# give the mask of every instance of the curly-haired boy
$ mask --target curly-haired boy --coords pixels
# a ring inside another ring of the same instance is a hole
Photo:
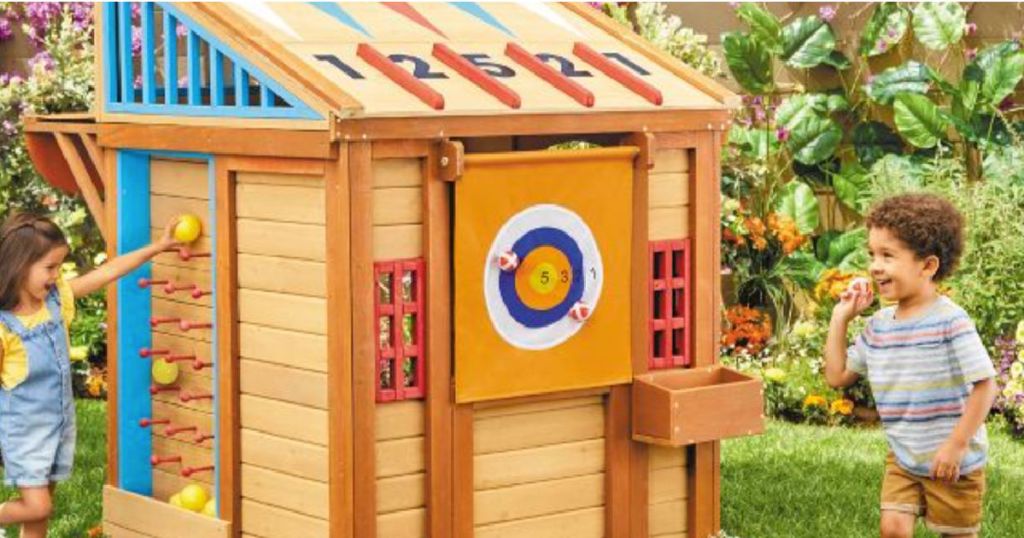
[[[826,379],[835,388],[849,386],[863,376],[868,377],[889,446],[881,492],[881,537],[912,537],[917,516],[923,516],[927,527],[948,537],[975,537],[980,529],[982,499],[985,487],[984,469],[987,459],[987,441],[984,422],[996,394],[993,365],[971,319],[960,306],[938,292],[938,283],[954,271],[963,249],[963,218],[947,200],[930,194],[906,194],[886,199],[873,208],[866,221],[869,230],[870,274],[880,296],[895,305],[879,309],[848,350],[846,338],[848,323],[874,301],[869,282],[854,282],[833,310],[826,347]]]

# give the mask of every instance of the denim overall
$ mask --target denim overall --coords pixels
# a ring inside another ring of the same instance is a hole
[[[0,311],[0,323],[20,338],[26,351],[28,371],[24,380],[11,389],[0,389],[0,446],[5,464],[4,483],[9,486],[22,487],[36,487],[67,479],[71,475],[76,439],[75,412],[71,380],[68,344],[66,330],[62,319],[59,292],[54,286],[44,302],[50,313],[49,320],[31,329],[26,329],[19,319],[8,311]]]

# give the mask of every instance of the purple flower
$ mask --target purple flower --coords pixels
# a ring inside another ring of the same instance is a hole
[[[754,116],[754,120],[758,122],[762,122],[767,119],[767,115],[763,107],[758,106],[753,108]]]
[[[964,28],[964,34],[968,36],[974,35],[977,31],[978,27],[976,23],[971,22],[966,24]]]
[[[131,13],[132,19],[136,21],[141,19],[141,2],[132,2],[131,5]]]
[[[885,40],[880,39],[876,42],[875,46],[875,50],[880,53],[885,52],[888,48],[888,44]]]
[[[41,51],[27,61],[30,68],[35,69],[37,65],[41,65],[43,69],[47,71],[51,70],[55,67],[55,63],[49,52],[45,51]]]
[[[177,80],[177,84],[178,88],[186,88],[188,85],[188,76],[186,75],[181,77]]]
[[[819,14],[820,18],[826,22],[831,22],[836,15],[837,11],[836,7],[832,5],[826,5],[819,8]]]
[[[10,20],[4,17],[0,17],[0,41],[5,41],[13,36],[13,30],[11,26]]]
[[[133,56],[138,56],[141,54],[142,46],[142,27],[132,27],[132,38],[131,47]]]
[[[9,82],[12,85],[17,85],[22,83],[23,82],[23,78],[16,74],[10,77]]]
[[[967,61],[972,61],[976,58],[977,54],[977,48],[969,48],[964,50],[964,56]]]
[[[780,142],[784,142],[788,140],[790,136],[790,131],[783,126],[779,126],[776,131],[776,137]]]
[[[137,75],[133,83],[133,87],[136,89],[141,89],[143,84],[142,78],[141,74]]]
[[[4,120],[1,127],[4,133],[8,136],[14,136],[17,132],[17,127],[12,122],[8,120]]]
[[[9,73],[0,73],[0,86],[6,86],[10,80],[11,77]]]
[[[895,28],[890,27],[887,32],[887,36],[891,39],[896,39],[898,35],[898,34]]]
[[[176,36],[180,38],[187,36],[189,31],[187,27],[183,24],[179,22],[176,27]]]

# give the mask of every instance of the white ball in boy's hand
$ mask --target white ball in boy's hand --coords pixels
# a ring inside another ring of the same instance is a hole
[[[847,289],[848,292],[863,293],[871,293],[871,284],[869,279],[862,277],[857,277],[852,280],[849,285]]]

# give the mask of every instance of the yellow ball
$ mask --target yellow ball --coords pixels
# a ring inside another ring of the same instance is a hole
[[[177,363],[170,363],[162,359],[154,360],[151,370],[153,380],[160,385],[169,385],[173,383],[178,379],[179,373],[179,368]]]
[[[180,494],[182,506],[186,509],[196,512],[203,510],[209,498],[204,488],[196,484],[190,484],[181,490]]]
[[[180,217],[178,222],[175,227],[173,233],[175,240],[181,243],[190,243],[194,241],[201,235],[202,229],[201,221],[195,215],[187,214]]]
[[[202,514],[211,517],[217,517],[217,513],[216,500],[211,498],[206,503],[202,511]]]
[[[169,504],[180,508],[184,508],[181,502],[181,498],[180,494],[175,494],[171,496],[169,500]]]

